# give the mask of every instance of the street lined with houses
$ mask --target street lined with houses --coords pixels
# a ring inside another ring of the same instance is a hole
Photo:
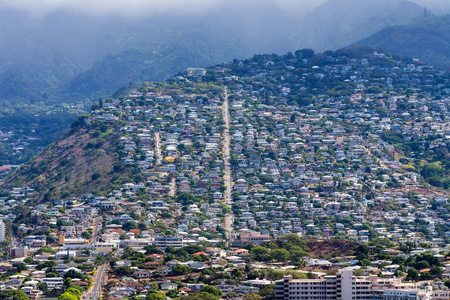
[[[82,128],[100,140],[85,146],[97,158],[105,154],[104,145],[113,145],[115,153],[111,173],[90,175],[92,183],[100,176],[111,176],[110,185],[81,191],[78,195],[58,198],[44,197],[35,185],[14,186],[0,198],[3,227],[12,228],[0,235],[8,253],[1,267],[5,278],[0,284],[0,289],[21,288],[29,297],[84,292],[83,299],[119,299],[197,296],[203,292],[218,298],[241,299],[248,294],[271,299],[292,293],[314,282],[338,293],[338,283],[347,288],[341,299],[364,292],[360,299],[398,299],[394,291],[413,298],[433,300],[448,296],[450,265],[448,261],[450,234],[448,191],[448,141],[450,137],[450,86],[448,72],[414,61],[396,60],[376,51],[353,56],[334,53],[313,55],[305,50],[283,56],[261,55],[208,68],[193,68],[163,83],[146,83],[125,97],[107,99],[83,120]],[[50,176],[44,167],[35,167],[41,181]],[[63,164],[70,165],[73,161],[66,159]]]

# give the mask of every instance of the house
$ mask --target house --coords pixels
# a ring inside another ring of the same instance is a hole
[[[205,285],[202,283],[188,283],[186,287],[190,289],[190,291],[195,292],[196,292],[202,289]]]
[[[154,270],[160,268],[162,266],[160,262],[155,261],[151,261],[144,264],[144,265],[147,269]]]
[[[138,270],[133,273],[133,277],[135,277],[139,279],[143,278],[147,278],[151,277],[151,276],[153,272],[148,270],[142,270],[140,269]]]
[[[226,255],[226,251],[220,248],[208,247],[203,249],[208,255],[216,257],[217,256],[221,257],[225,257]]]
[[[251,243],[252,243],[255,245],[259,245],[265,242],[270,242],[270,236],[268,235],[242,235],[241,238],[242,243],[246,244]]]
[[[206,69],[202,68],[187,68],[186,71],[187,75],[190,76],[202,76],[206,75]]]
[[[226,294],[234,291],[235,286],[230,284],[219,284],[221,285],[217,285],[216,287],[221,290],[223,294]]]
[[[178,288],[178,284],[174,283],[169,281],[170,282],[165,282],[161,283],[160,287],[162,291],[163,290],[174,290]]]

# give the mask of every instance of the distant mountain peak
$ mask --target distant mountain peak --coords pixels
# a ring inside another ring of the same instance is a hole
[[[314,10],[303,19],[294,37],[297,41],[297,48],[311,48],[319,52],[327,50],[337,49],[375,33],[390,26],[398,24],[402,24],[423,15],[423,8],[414,3],[404,0],[381,0],[377,1],[367,0],[329,0]]]

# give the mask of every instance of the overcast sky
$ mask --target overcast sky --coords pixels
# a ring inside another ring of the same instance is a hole
[[[228,0],[0,0],[0,8],[11,8],[24,10],[37,15],[61,9],[93,14],[107,14],[132,15],[145,15],[171,13],[184,14],[202,13],[215,8],[219,7],[224,4],[229,4],[235,2],[238,6],[241,1],[266,2],[272,3],[284,10],[290,12],[294,9],[295,12],[304,13],[326,1],[324,0]]]
[[[436,13],[437,13],[441,10],[446,11],[444,12],[449,13],[450,11],[450,1],[448,0],[415,0],[411,1],[414,2],[422,6],[424,6],[430,9]]]
[[[0,8],[11,8],[25,10],[36,15],[40,15],[57,10],[61,9],[92,14],[114,14],[127,16],[131,16],[172,13],[181,14],[190,14],[203,13],[227,3],[234,2],[238,5],[242,1],[252,1],[256,3],[261,1],[270,2],[282,9],[288,12],[302,14],[307,12],[327,0],[0,0]],[[422,6],[425,6],[430,9],[435,13],[439,13],[440,10],[450,10],[450,0],[411,0]]]

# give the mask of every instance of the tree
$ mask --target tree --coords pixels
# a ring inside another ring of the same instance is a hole
[[[46,262],[39,263],[36,267],[37,270],[41,270],[45,268],[52,268],[58,265],[57,264],[55,261],[44,261]]]
[[[288,261],[290,257],[290,252],[285,249],[275,249],[270,251],[270,258],[273,260],[280,262],[284,262]]]
[[[24,259],[24,263],[29,264],[36,264],[34,260],[30,257],[28,257]]]
[[[295,122],[296,118],[295,114],[292,114],[290,118],[290,122],[293,123]]]
[[[21,262],[22,263],[14,263],[13,266],[14,267],[17,269],[17,272],[20,272],[24,270],[27,270],[27,267],[25,263]]]
[[[178,202],[186,206],[192,204],[194,204],[194,196],[192,194],[186,193],[181,193],[177,198],[177,202]]]
[[[63,285],[64,289],[65,289],[69,288],[71,283],[72,283],[72,279],[68,277],[69,278],[65,278]]]
[[[234,292],[230,292],[228,293],[227,293],[225,298],[228,299],[232,299],[239,296],[238,295],[238,294]],[[449,280],[449,284],[450,286],[450,282]]]
[[[243,300],[260,300],[261,298],[261,296],[255,293],[249,292],[251,293],[248,293],[244,295]]]
[[[368,265],[370,265],[370,260],[369,260],[366,258],[359,260],[357,264],[364,267]]]
[[[187,266],[183,265],[178,265],[174,267],[173,266],[172,273],[176,275],[182,275],[190,272],[191,270],[191,268]]]
[[[393,264],[403,265],[405,263],[405,259],[400,256],[395,256],[394,258],[393,256],[392,263]]]
[[[309,257],[310,256],[309,253],[308,253],[304,251],[299,247],[291,247],[293,248],[289,250],[291,263],[292,262],[295,263],[299,263],[303,262],[303,258],[305,257]]]
[[[161,292],[153,290],[146,295],[146,300],[166,300],[167,298],[165,294]]]
[[[410,268],[407,273],[407,277],[411,279],[417,279],[419,276],[419,272],[415,269],[414,268]]]
[[[356,254],[363,254],[367,255],[368,253],[368,249],[369,249],[367,245],[362,245],[358,246],[358,247],[356,251]]]
[[[85,232],[82,232],[81,236],[87,240],[90,240],[92,238],[92,234],[87,231],[83,231]]]
[[[303,58],[309,58],[314,57],[315,54],[314,50],[310,49],[305,49],[307,48],[301,50],[302,59]]]
[[[30,298],[21,290],[7,290],[5,291],[1,291],[0,294],[0,300],[30,300]]]
[[[433,266],[432,268],[431,266],[430,273],[431,275],[436,277],[440,277],[443,273],[443,271],[441,267],[437,266]]]
[[[275,300],[275,284],[272,284],[260,290],[258,294],[263,298],[267,300]]]
[[[153,245],[148,245],[143,248],[146,250],[146,255],[155,254],[163,254],[165,253],[161,250],[157,248]]]
[[[82,288],[75,286],[71,286],[73,287],[68,288],[65,292],[58,297],[58,300],[79,300],[83,291]]]
[[[269,259],[269,254],[270,254],[268,249],[264,247],[258,246],[251,249],[250,254],[252,258],[258,261],[265,261]]]
[[[283,248],[289,250],[293,247],[295,246],[299,247],[304,250],[306,250],[307,246],[304,240],[303,240],[296,234],[291,233],[291,234],[284,235],[277,238],[276,243],[280,248]]]
[[[190,254],[191,254],[202,251],[202,247],[197,245],[187,245],[189,246],[185,246],[180,249],[181,251],[181,249],[185,251]]]
[[[58,300],[78,300],[78,298],[76,296],[69,293],[65,293],[61,294],[58,298]]]
[[[200,292],[207,293],[211,294],[219,298],[223,297],[222,296],[222,291],[219,289],[213,286],[204,286],[200,291]]]
[[[64,274],[64,278],[76,278],[83,279],[85,277],[84,274],[81,273],[77,271],[72,269],[73,270],[70,270]]]
[[[122,276],[130,275],[132,272],[131,268],[128,266],[120,266],[122,267],[118,267],[115,272],[117,275]]]
[[[425,269],[430,267],[430,264],[425,260],[420,260],[422,261],[418,261],[415,265],[415,268],[420,270],[421,269]]]
[[[209,293],[203,292],[196,292],[198,293],[194,293],[186,297],[183,297],[183,300],[217,300],[220,298]]]
[[[170,290],[167,292],[167,296],[169,296],[171,298],[176,298],[177,294],[178,294],[178,290],[176,289],[172,289],[174,290]]]
[[[136,223],[132,221],[127,221],[127,222],[123,224],[122,229],[126,231],[129,231],[131,229],[136,229],[137,227]]]

